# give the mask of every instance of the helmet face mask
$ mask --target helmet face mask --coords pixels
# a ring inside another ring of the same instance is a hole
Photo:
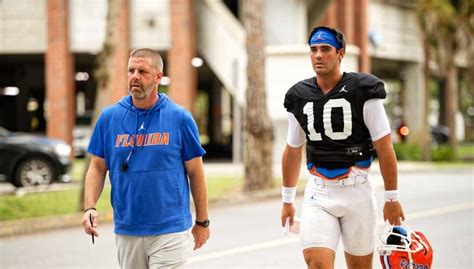
[[[414,231],[406,225],[400,226],[396,226],[386,225],[380,235],[380,239],[382,243],[377,249],[380,256],[380,260],[383,268],[421,268],[426,269],[431,268],[433,251],[429,243],[424,234],[418,231]]]
[[[388,231],[383,232],[380,234],[380,238],[383,244],[378,249],[380,255],[390,255],[392,251],[399,251],[406,252],[415,253],[423,249],[423,244],[415,243],[413,242],[417,235],[413,231],[406,226],[394,226]]]

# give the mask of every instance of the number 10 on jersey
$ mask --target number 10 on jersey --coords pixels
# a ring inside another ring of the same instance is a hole
[[[332,99],[325,103],[323,109],[322,117],[323,121],[323,128],[324,134],[328,137],[333,140],[343,140],[348,138],[352,133],[352,116],[351,105],[346,99],[341,98],[337,99]],[[321,116],[315,114],[314,109],[314,102],[309,102],[304,105],[303,109],[303,113],[307,116],[307,128],[309,133],[308,138],[312,141],[321,141],[322,137],[320,133],[317,133],[314,127],[315,117]],[[333,128],[332,119],[332,112],[333,108],[342,108],[343,120],[343,132],[334,132]]]

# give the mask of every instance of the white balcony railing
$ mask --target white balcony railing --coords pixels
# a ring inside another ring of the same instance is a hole
[[[197,36],[197,46],[198,50],[208,65],[224,86],[236,99],[241,106],[245,103],[246,73],[247,56],[245,48],[245,31],[241,23],[232,14],[222,1],[214,0],[200,0],[197,5],[197,27],[198,31]]]

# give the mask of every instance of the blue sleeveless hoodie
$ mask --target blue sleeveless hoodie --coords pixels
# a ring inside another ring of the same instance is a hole
[[[89,153],[105,159],[109,173],[111,188],[111,202],[114,212],[115,233],[122,235],[140,236],[159,235],[184,231],[192,227],[192,219],[190,211],[190,196],[188,178],[185,169],[184,162],[204,155],[205,151],[200,144],[197,126],[190,113],[183,108],[170,101],[165,94],[159,94],[159,100],[152,108],[145,110],[138,109],[133,106],[131,96],[124,97],[120,102],[105,108],[97,121],[88,149]],[[128,166],[127,171],[122,171],[121,167],[126,162]]]

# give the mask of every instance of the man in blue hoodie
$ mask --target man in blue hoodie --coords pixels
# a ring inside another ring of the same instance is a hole
[[[86,233],[98,237],[98,213],[95,207],[103,189],[106,174],[108,170],[111,186],[111,201],[113,209],[118,258],[121,268],[181,268],[189,255],[190,231],[194,237],[194,249],[202,248],[210,234],[209,227],[206,183],[203,170],[202,156],[206,153],[200,144],[197,127],[190,113],[168,99],[166,95],[157,93],[157,89],[163,74],[163,63],[160,55],[151,49],[139,49],[131,52],[128,64],[128,87],[130,95],[123,97],[121,101],[104,109],[98,119],[92,135],[88,151],[92,156],[85,182],[84,216],[81,222]],[[189,190],[192,194],[196,213],[194,227],[192,221]]]

